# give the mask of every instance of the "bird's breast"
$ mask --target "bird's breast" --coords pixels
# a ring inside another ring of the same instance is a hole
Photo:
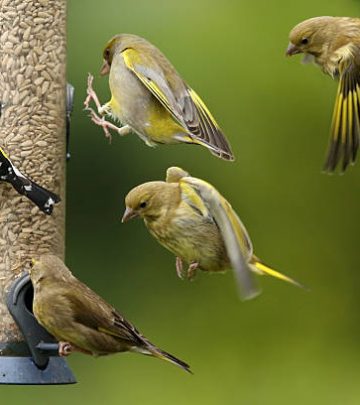
[[[156,239],[165,247],[183,260],[188,263],[197,262],[202,270],[209,271],[222,271],[227,267],[229,262],[223,240],[219,231],[216,225],[212,220],[197,213],[183,204],[173,214],[171,218],[166,221],[157,221],[145,223],[149,230]]]
[[[110,104],[113,114],[124,124],[131,125],[135,130],[139,122],[146,122],[146,111],[151,95],[140,81],[136,78],[135,74],[128,69],[125,65],[122,58],[118,58],[112,63],[109,79],[109,84],[112,97]]]
[[[121,55],[113,61],[111,68],[109,80],[109,84],[112,96],[109,104],[113,115],[123,124],[127,124],[147,143],[151,146],[158,143],[163,144],[179,143],[183,137],[185,142],[191,140],[186,131],[174,118],[170,112],[166,109],[143,83],[139,79],[136,74],[127,68]]]

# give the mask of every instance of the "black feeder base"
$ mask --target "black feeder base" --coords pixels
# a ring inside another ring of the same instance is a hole
[[[64,358],[58,356],[58,344],[54,338],[37,322],[32,312],[33,290],[29,275],[25,274],[13,283],[7,297],[7,304],[9,311],[16,322],[24,337],[25,342],[15,343],[0,344],[0,384],[35,385],[47,385],[72,384],[77,382],[67,363]]]

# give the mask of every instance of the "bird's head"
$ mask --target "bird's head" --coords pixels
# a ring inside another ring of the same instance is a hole
[[[328,43],[333,39],[334,21],[334,17],[316,17],[304,21],[295,26],[291,31],[289,37],[290,42],[286,51],[286,55],[289,56],[302,53],[311,55],[318,58],[328,47]]]
[[[165,214],[168,210],[174,204],[178,203],[180,196],[180,191],[177,183],[168,183],[161,181],[154,181],[152,182],[148,182],[138,186],[131,190],[127,195],[125,199],[126,210],[125,211],[122,218],[122,223],[136,217],[140,217],[149,220],[156,219]]]
[[[135,35],[131,34],[118,34],[110,39],[106,45],[103,51],[103,64],[100,70],[100,75],[106,75],[110,73],[110,70],[113,59],[116,54],[120,54],[126,49],[135,47],[140,44],[143,45],[147,43],[144,39]]]
[[[118,37],[120,36],[115,36],[107,43],[103,51],[103,64],[100,70],[100,75],[105,75],[109,74],[111,65],[115,51],[116,48],[119,40]]]
[[[64,264],[61,259],[54,255],[50,254],[46,254],[37,259],[32,259],[32,265],[29,271],[30,277],[33,284],[35,286],[42,282],[46,279],[52,279],[50,280],[58,279],[65,280],[72,275],[70,271]]]

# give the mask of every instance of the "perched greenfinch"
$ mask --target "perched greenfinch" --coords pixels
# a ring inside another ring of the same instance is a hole
[[[221,272],[232,266],[239,286],[240,292],[243,299],[249,299],[259,293],[252,276],[252,272],[270,275],[299,286],[297,282],[265,265],[253,253],[252,243],[244,226],[232,207],[218,191],[210,184],[200,179],[192,177],[183,169],[176,167],[172,167],[167,170],[166,182],[160,181],[147,182],[132,189],[125,198],[126,209],[122,219],[123,222],[138,216],[144,219],[145,224],[152,235],[166,248],[176,255],[176,269],[179,277],[184,276],[183,261],[190,265],[185,275],[189,278],[193,278],[197,269],[210,272]]]
[[[331,133],[327,157],[324,167],[325,171],[333,172],[338,164],[342,160],[342,171],[355,162],[359,144],[360,129],[359,125],[360,111],[360,19],[347,17],[331,17],[326,16],[312,18],[304,21],[295,26],[290,33],[290,43],[286,52],[289,56],[301,53],[305,54],[304,62],[313,60],[322,70],[326,74],[339,81],[331,127]]]
[[[39,185],[20,172],[4,151],[0,147],[0,180],[11,184],[18,193],[25,196],[36,205],[38,206],[41,211],[48,215],[51,215],[55,204],[60,202],[60,197],[56,194]]]
[[[110,101],[101,107],[97,97],[92,87],[92,76],[89,77],[88,88],[88,96],[84,104],[88,107],[90,100],[94,100],[101,114],[109,114],[120,121],[124,126],[120,128],[96,116],[92,110],[92,117],[94,122],[106,128],[116,129],[121,136],[134,131],[147,145],[187,143],[201,145],[209,149],[211,153],[225,160],[234,160],[229,143],[211,113],[195,91],[186,84],[166,57],[153,45],[143,38],[129,34],[115,35],[107,44],[103,52],[104,63],[101,69],[101,75],[109,74],[109,83],[112,97]]]
[[[76,351],[96,356],[128,351],[149,355],[166,360],[188,371],[191,371],[187,364],[153,345],[143,336],[137,330],[133,325],[121,316],[119,312],[84,284],[74,277],[70,271],[58,257],[49,254],[41,256],[39,260],[33,260],[33,265],[29,272],[34,289],[33,312],[38,322],[59,341],[59,354],[64,356]]]

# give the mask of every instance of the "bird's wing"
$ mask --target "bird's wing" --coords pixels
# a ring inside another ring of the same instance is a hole
[[[169,183],[177,183],[179,182],[181,178],[190,176],[188,172],[179,167],[175,167],[175,166],[167,169],[166,174],[166,182]]]
[[[127,48],[122,54],[126,65],[151,92],[179,123],[182,126],[188,131],[191,136],[207,146],[216,155],[228,160],[235,160],[228,142],[214,118],[209,111],[204,103],[194,90],[187,86],[175,70],[169,63],[162,54],[157,53],[156,58],[149,54],[143,52],[139,52],[132,48]],[[161,59],[161,65],[156,61]]]
[[[220,231],[224,241],[228,255],[235,273],[241,295],[245,299],[250,299],[258,294],[258,289],[256,285],[250,268],[248,262],[252,256],[253,249],[251,241],[247,232],[244,226],[239,218],[232,208],[229,202],[210,184],[202,180],[192,177],[182,177],[179,182],[182,192],[185,196],[187,201],[205,216],[209,214],[212,216]]]
[[[326,162],[324,168],[327,172],[333,172],[341,159],[343,172],[349,164],[354,164],[359,146],[360,127],[360,46],[351,45],[342,48],[342,57],[339,66],[339,82],[335,104],[333,114],[331,129],[331,134]]]
[[[86,326],[89,328],[111,335],[117,338],[129,341],[138,344],[143,342],[141,335],[136,329],[136,328],[127,321],[109,304],[79,280],[76,279],[72,281],[78,285],[72,290],[76,291],[76,294],[70,294],[70,290],[66,293],[66,297],[69,304],[74,321]]]

